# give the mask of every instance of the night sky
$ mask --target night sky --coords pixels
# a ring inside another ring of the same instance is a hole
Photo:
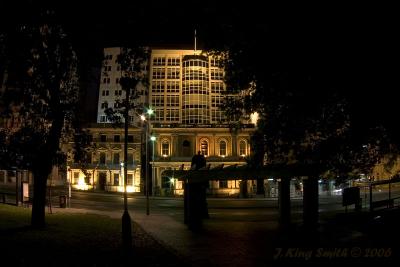
[[[249,4],[203,3],[180,5],[174,5],[164,1],[126,1],[116,0],[107,2],[93,1],[89,3],[74,0],[49,1],[50,5],[56,10],[58,19],[64,24],[74,41],[74,45],[80,56],[82,71],[87,82],[93,78],[92,68],[99,66],[102,47],[113,46],[124,44],[141,44],[155,46],[193,48],[193,31],[197,28],[200,48],[203,44],[216,42],[224,36],[221,25],[228,25],[246,30],[254,36],[256,41],[272,55],[271,68],[284,71],[308,70],[313,71],[325,70],[331,72],[331,76],[338,84],[351,91],[358,104],[357,108],[364,109],[365,117],[389,120],[396,120],[398,115],[399,65],[398,17],[394,12],[394,7],[386,6],[348,6],[288,6],[279,8],[267,6],[263,3]],[[2,1],[1,27],[6,27],[25,20],[39,6],[44,5],[45,1],[34,1],[11,1],[7,4]]]

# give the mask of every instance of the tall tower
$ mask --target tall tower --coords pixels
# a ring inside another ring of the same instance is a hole
[[[151,55],[150,74],[149,103],[155,111],[154,122],[164,124],[216,124],[225,123],[226,119],[220,107],[223,98],[223,94],[225,87],[223,80],[223,70],[219,65],[216,59],[208,56],[202,55],[200,50],[191,50],[153,49]]]
[[[210,97],[209,74],[209,63],[206,56],[199,55],[187,55],[183,57],[182,72],[182,124],[206,124],[210,123]]]

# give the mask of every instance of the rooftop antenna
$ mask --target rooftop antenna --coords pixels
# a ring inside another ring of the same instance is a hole
[[[194,52],[196,55],[197,47],[197,41],[196,28],[194,31]]]

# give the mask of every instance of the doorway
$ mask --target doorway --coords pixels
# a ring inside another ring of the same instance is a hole
[[[107,176],[105,172],[100,172],[99,175],[99,190],[104,191],[105,191],[106,179]]]

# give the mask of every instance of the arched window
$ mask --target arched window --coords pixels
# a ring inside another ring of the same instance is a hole
[[[200,142],[200,150],[202,155],[207,156],[208,156],[208,140],[206,139],[202,139]]]
[[[225,157],[227,154],[227,144],[225,140],[221,140],[219,143],[219,155],[223,157]]]
[[[169,141],[167,140],[163,140],[162,143],[161,152],[162,150],[162,156],[165,157],[169,156],[170,155],[169,146]]]
[[[245,156],[247,155],[247,151],[246,147],[247,145],[245,140],[240,140],[239,145],[239,155],[241,156]]]

